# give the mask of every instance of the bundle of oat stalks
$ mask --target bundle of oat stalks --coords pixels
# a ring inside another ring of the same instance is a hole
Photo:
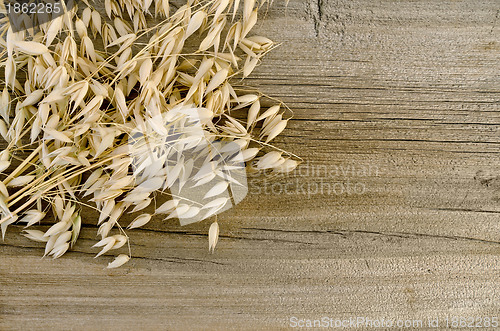
[[[7,19],[3,18],[0,42],[3,47],[1,64],[5,71],[4,87],[0,99],[0,134],[6,142],[0,154],[0,204],[2,237],[10,223],[25,222],[24,236],[45,243],[45,254],[58,259],[78,240],[81,224],[81,207],[90,205],[99,211],[98,234],[101,238],[95,245],[101,249],[97,256],[128,244],[128,237],[119,221],[123,214],[140,212],[127,228],[135,228],[145,225],[154,217],[178,218],[185,224],[213,217],[234,203],[245,182],[244,172],[265,169],[273,173],[285,173],[294,170],[298,162],[283,151],[272,147],[269,143],[284,130],[287,123],[281,104],[261,110],[259,94],[246,92],[232,84],[250,75],[261,59],[274,45],[270,39],[250,34],[257,21],[258,11],[268,0],[192,0],[178,8],[172,8],[167,0],[105,0],[106,18],[85,1],[82,8],[67,9],[65,14],[35,28],[14,32]],[[216,220],[209,229],[209,247],[213,252],[218,236],[218,226]],[[33,228],[51,212],[55,221],[45,232]],[[107,268],[119,267],[130,259],[130,254],[119,254]],[[168,197],[164,203],[156,204],[159,196]],[[238,111],[246,111],[238,120],[233,114]]]

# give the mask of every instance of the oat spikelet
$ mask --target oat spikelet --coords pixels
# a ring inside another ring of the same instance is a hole
[[[209,233],[208,237],[209,243],[209,251],[211,251],[213,253],[217,244],[219,235],[219,226],[217,221],[216,221],[212,223],[209,229]]]
[[[108,264],[107,268],[110,269],[117,268],[123,265],[129,261],[130,259],[130,257],[126,255],[122,254],[119,254],[113,261]]]

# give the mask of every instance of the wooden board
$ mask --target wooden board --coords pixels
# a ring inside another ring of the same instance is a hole
[[[221,236],[215,255],[207,253],[208,222],[181,227],[175,222],[154,221],[145,229],[130,232],[134,257],[125,267],[111,271],[103,268],[111,257],[93,259],[96,215],[90,212],[85,215],[85,227],[76,248],[59,260],[41,259],[42,246],[19,237],[20,228],[13,228],[0,246],[0,330],[30,329],[79,330],[136,329],[151,330],[267,330],[291,328],[291,317],[302,319],[346,319],[359,317],[417,321],[416,329],[425,329],[429,319],[439,318],[439,328],[444,328],[445,318],[500,316],[500,48],[500,3],[496,0],[465,1],[291,0],[287,8],[277,0],[258,24],[257,32],[283,44],[267,56],[248,83],[273,97],[281,99],[295,112],[287,130],[276,141],[279,146],[302,157],[306,162],[290,177],[267,183],[250,180],[250,195],[238,206],[220,216]]]

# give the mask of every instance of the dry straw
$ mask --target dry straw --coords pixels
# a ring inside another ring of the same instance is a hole
[[[82,9],[74,8],[35,29],[14,32],[4,17],[1,30],[2,56],[1,64],[5,72],[4,86],[0,96],[0,133],[6,143],[0,154],[0,204],[2,237],[9,225],[17,222],[26,224],[24,236],[45,244],[45,254],[57,259],[74,245],[79,236],[82,222],[81,207],[89,204],[99,211],[98,234],[102,239],[93,246],[100,249],[96,257],[129,244],[128,237],[118,220],[125,214],[140,212],[154,204],[156,197],[166,195],[169,199],[149,213],[143,212],[128,225],[129,229],[145,226],[155,216],[162,215],[166,218],[209,218],[221,211],[230,201],[223,194],[238,180],[227,171],[238,167],[220,164],[207,157],[197,172],[193,172],[194,162],[178,154],[175,164],[163,163],[164,167],[151,174],[154,162],[130,152],[130,142],[136,128],[143,128],[144,138],[168,137],[185,150],[223,142],[233,142],[239,147],[241,160],[249,170],[266,169],[276,174],[292,171],[299,163],[289,154],[268,144],[285,129],[287,122],[281,105],[261,109],[261,95],[235,88],[234,82],[249,76],[265,54],[276,45],[268,38],[251,34],[261,8],[268,0],[191,0],[177,9],[166,0],[104,0],[106,17],[84,0]],[[203,133],[172,137],[173,132],[156,119],[171,121],[175,129],[188,131],[189,119],[172,116],[174,110],[182,112],[187,109],[195,110]],[[209,185],[201,204],[172,194],[173,187],[187,185],[190,179],[197,185]],[[213,251],[218,240],[219,226],[216,220],[209,228],[209,250]],[[45,231],[31,229],[52,212],[56,221]],[[107,268],[117,268],[129,260],[129,255],[119,254]],[[163,156],[173,154],[171,144],[165,149],[152,148]],[[239,111],[247,112],[245,116],[234,117]]]

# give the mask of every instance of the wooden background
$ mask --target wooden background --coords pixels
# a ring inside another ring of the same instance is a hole
[[[269,330],[290,328],[290,317],[309,319],[362,317],[424,320],[439,318],[442,329],[445,317],[500,316],[500,28],[500,2],[496,0],[459,1],[317,0],[291,0],[288,7],[276,0],[259,24],[256,31],[283,44],[267,56],[248,83],[287,103],[296,114],[282,137],[276,139],[277,144],[307,160],[293,176],[271,183],[251,184],[251,193],[237,208],[220,215],[221,237],[215,254],[208,254],[208,222],[182,227],[176,222],[154,222],[145,229],[130,232],[134,259],[118,270],[103,269],[112,257],[93,259],[96,215],[86,214],[82,238],[73,251],[58,260],[42,259],[43,247],[19,236],[20,228],[12,228],[0,246],[0,330],[85,330],[130,329],[153,330]]]

